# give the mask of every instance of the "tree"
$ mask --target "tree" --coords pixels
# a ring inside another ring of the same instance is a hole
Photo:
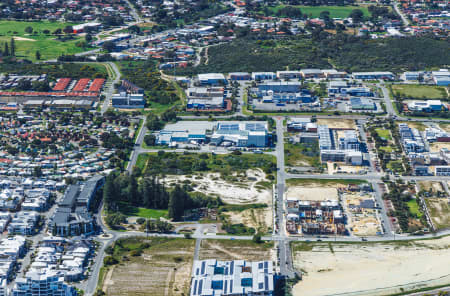
[[[30,26],[27,26],[24,31],[29,34],[32,34],[33,30],[34,29]]]
[[[351,17],[353,21],[353,23],[357,24],[361,22],[362,21],[364,16],[363,12],[359,9],[353,9],[349,15],[350,19]]]
[[[91,42],[93,38],[91,34],[86,34],[85,37],[85,41],[89,43],[90,42]]]
[[[116,189],[115,182],[115,178],[113,174],[111,174],[107,176],[103,192],[103,199],[107,210],[112,210],[116,208],[116,203],[118,199],[118,193]]]
[[[260,243],[262,243],[262,237],[260,233],[261,232],[258,232],[253,236],[252,241],[259,244]]]
[[[147,146],[154,146],[156,143],[156,139],[155,135],[151,134],[150,135],[146,135],[144,138],[144,141]]]
[[[111,41],[108,41],[104,42],[102,46],[103,50],[110,52],[114,51],[116,46],[115,47],[115,43]]]
[[[108,214],[105,218],[105,221],[110,227],[114,229],[121,225],[121,224],[126,222],[126,216],[120,213],[110,213],[112,214]]]
[[[34,177],[38,177],[38,178],[42,176],[42,170],[40,166],[36,166],[38,167],[34,167],[33,171],[33,175]]]
[[[10,55],[8,43],[6,42],[5,41],[3,54],[4,56],[8,56]]]
[[[36,54],[36,59],[39,60],[41,59],[41,55],[39,51],[36,51],[35,56]]]
[[[104,258],[104,262],[103,262],[105,266],[117,264],[118,262],[119,261],[112,256],[107,256]]]
[[[73,32],[73,27],[69,25],[65,27],[63,31],[65,34],[72,34]]]
[[[53,30],[55,31],[51,34],[56,35],[60,35],[62,33],[62,29],[60,28],[55,29],[57,30]]]
[[[10,50],[11,56],[15,56],[15,50],[16,48],[15,43],[15,39],[13,38],[11,38],[10,45]]]
[[[181,219],[184,213],[185,206],[187,201],[189,197],[187,193],[177,184],[173,190],[170,194],[168,209],[169,213],[169,217],[174,219],[176,221]]]

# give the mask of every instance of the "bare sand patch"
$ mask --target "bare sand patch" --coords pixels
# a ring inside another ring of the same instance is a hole
[[[449,199],[445,198],[426,198],[425,202],[426,202],[432,221],[434,225],[437,229],[444,229],[450,227],[450,203]]]
[[[433,192],[444,191],[444,189],[441,183],[437,181],[418,181],[421,190],[422,189],[428,191],[429,191],[431,188]]]
[[[327,245],[314,245],[310,251],[294,250],[294,267],[305,272],[302,280],[293,287],[293,295],[323,296],[328,295],[386,295],[401,292],[400,288],[408,290],[426,286],[432,286],[450,283],[450,271],[448,267],[450,263],[450,236],[441,239],[407,243],[405,242],[357,244],[331,244],[331,248]]]
[[[329,128],[334,129],[356,129],[356,125],[354,120],[348,119],[340,119],[324,118],[320,118],[322,119],[317,119],[317,124],[320,125],[328,125]]]
[[[271,206],[266,208],[249,209],[239,212],[224,212],[223,214],[227,216],[232,224],[237,224],[242,223],[248,227],[252,227],[256,230],[259,230],[263,232],[267,232],[272,226],[273,217],[272,212]]]
[[[289,186],[285,194],[287,199],[294,200],[312,200],[316,201],[329,200],[338,200],[338,193],[337,188],[333,188],[311,187],[293,186]]]
[[[446,148],[446,149],[450,149],[450,142],[434,142],[429,145],[430,147],[430,152],[440,152],[441,149]]]
[[[165,177],[166,183],[190,181],[194,185],[194,191],[201,192],[205,194],[218,196],[225,202],[231,204],[265,203],[270,204],[272,200],[272,191],[268,189],[263,189],[257,183],[261,181],[268,181],[264,172],[259,169],[254,170],[247,170],[245,176],[236,176],[239,181],[237,182],[229,182],[222,179],[219,173],[198,174],[190,176],[178,176],[172,175]]]
[[[15,36],[14,38],[13,36],[14,40],[19,41],[28,41],[35,42],[36,40],[28,38],[20,37]]]
[[[193,261],[194,246],[195,240],[176,241],[174,240],[144,251],[142,255],[138,257],[128,256],[128,260],[122,260],[122,262],[115,266],[113,270],[106,275],[104,292],[108,295],[118,296],[133,295],[175,295],[180,296],[189,294],[191,269]]]
[[[235,240],[202,240],[199,255],[200,260],[208,259],[227,260],[247,260],[251,261],[270,260],[273,258],[272,249],[273,251],[273,242],[267,242],[262,244],[258,244],[251,241]]]

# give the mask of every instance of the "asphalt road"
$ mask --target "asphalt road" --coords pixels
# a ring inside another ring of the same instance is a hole
[[[147,152],[144,150],[147,150],[141,147],[145,136],[147,132],[146,121],[147,117],[146,116],[142,116],[143,121],[142,126],[137,137],[136,136],[135,146],[130,156],[130,160],[126,169],[131,173],[131,172],[133,168],[136,164],[137,160],[139,154]]]
[[[107,111],[110,106],[111,99],[114,93],[115,89],[114,90],[114,85],[120,82],[121,76],[121,74],[115,63],[111,62],[107,63],[111,70],[115,72],[115,77],[112,81],[108,81],[109,86],[107,90],[104,92],[105,98],[103,104],[101,108],[101,113],[102,115]]]

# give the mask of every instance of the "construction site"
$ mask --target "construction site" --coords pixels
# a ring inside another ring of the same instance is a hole
[[[373,236],[382,234],[382,228],[377,204],[373,195],[373,193],[367,192],[347,192],[342,195],[343,199],[344,212],[347,214],[349,231],[354,235],[359,236]]]

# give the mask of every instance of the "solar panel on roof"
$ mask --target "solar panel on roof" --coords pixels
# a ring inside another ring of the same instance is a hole
[[[228,282],[229,281],[225,280],[224,292],[226,295],[227,292],[227,288]]]
[[[201,274],[204,274],[205,272],[205,263],[203,260],[201,268]]]
[[[259,289],[263,289],[264,287],[264,283],[259,283],[258,287]]]
[[[264,268],[268,268],[268,263],[266,260],[264,263]]]
[[[197,285],[198,283],[196,279],[194,282],[193,295],[196,295],[197,289]]]
[[[203,280],[200,280],[199,282],[198,291],[198,295],[201,295],[202,293],[202,288]]]
[[[269,285],[268,278],[269,277],[265,276],[265,288],[266,290],[269,289]]]
[[[234,292],[233,291],[233,280],[231,280],[230,283],[230,293]]]

